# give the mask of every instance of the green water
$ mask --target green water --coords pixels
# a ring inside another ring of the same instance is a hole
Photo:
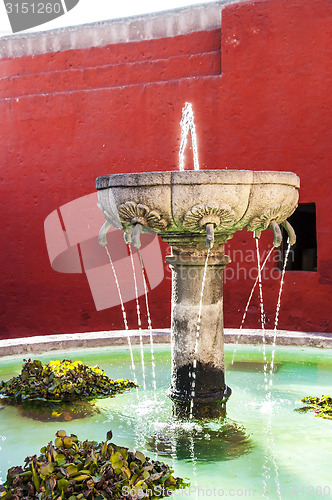
[[[15,407],[0,407],[0,480],[4,481],[7,469],[14,465],[22,464],[25,457],[39,452],[40,448],[51,440],[58,429],[77,434],[80,439],[104,440],[108,430],[113,430],[113,441],[117,444],[141,450],[154,459],[160,459],[172,465],[176,475],[190,479],[191,488],[177,493],[180,498],[234,497],[251,498],[332,498],[332,421],[314,417],[313,413],[298,413],[293,410],[304,405],[299,401],[303,396],[328,394],[332,392],[332,351],[319,349],[278,347],[275,356],[275,371],[269,397],[265,390],[262,347],[238,345],[234,365],[230,366],[234,347],[229,344],[226,348],[226,379],[233,392],[227,406],[227,420],[201,424],[196,422],[179,423],[171,420],[171,402],[164,394],[170,383],[170,347],[166,346],[155,346],[157,392],[153,392],[151,358],[147,348],[145,352],[146,392],[142,388],[96,402],[95,414],[86,418],[64,422],[45,422],[25,416]],[[99,365],[112,378],[132,378],[129,353],[126,348],[57,353],[57,359],[79,359],[91,365]],[[0,361],[1,379],[5,380],[18,374],[22,365],[22,357]],[[137,379],[142,384],[142,374],[139,349],[134,349]],[[46,362],[56,357],[48,354],[34,357]],[[267,348],[267,358],[271,359],[271,349]]]

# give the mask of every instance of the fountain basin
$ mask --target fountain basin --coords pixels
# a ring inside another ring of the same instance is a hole
[[[112,225],[131,233],[137,223],[142,225],[142,232],[155,232],[172,245],[193,249],[205,244],[206,224],[214,224],[215,242],[224,243],[230,239],[236,231],[246,228],[251,231],[260,231],[268,228],[273,220],[281,224],[291,215],[297,206],[300,181],[296,174],[289,172],[266,172],[243,170],[203,170],[201,171],[182,171],[115,174],[98,177],[96,183],[100,207],[106,218]]]

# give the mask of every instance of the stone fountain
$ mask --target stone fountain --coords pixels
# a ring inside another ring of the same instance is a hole
[[[172,255],[165,258],[172,270],[172,380],[169,396],[174,401],[174,413],[186,416],[211,417],[223,414],[226,401],[232,392],[225,384],[223,316],[223,269],[230,260],[224,253],[224,246],[236,231],[244,229],[254,232],[254,237],[259,238],[261,231],[271,228],[274,234],[273,246],[280,246],[282,239],[280,224],[287,230],[290,244],[295,244],[295,234],[287,219],[295,210],[298,202],[299,178],[292,172],[269,172],[238,170],[203,170],[199,171],[173,171],[106,175],[97,178],[96,184],[100,206],[106,221],[100,232],[99,240],[102,246],[106,244],[106,234],[111,225],[124,231],[126,240],[139,249],[141,233],[155,233],[171,245]],[[204,273],[206,278],[200,318],[199,333],[197,329],[201,297],[201,292]]]

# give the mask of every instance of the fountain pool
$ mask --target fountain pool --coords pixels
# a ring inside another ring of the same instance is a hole
[[[265,390],[262,346],[238,345],[233,366],[232,361],[234,345],[225,344],[225,366],[227,370],[227,380],[233,388],[233,394],[227,405],[227,418],[207,421],[176,421],[172,416],[172,403],[164,394],[170,383],[171,354],[169,345],[155,345],[156,377],[156,393],[154,397],[150,351],[145,349],[146,390],[133,390],[115,397],[96,401],[98,412],[89,417],[65,422],[39,421],[23,416],[16,407],[0,407],[0,480],[4,482],[7,469],[11,466],[21,464],[26,456],[38,452],[41,446],[54,439],[55,432],[61,428],[76,434],[81,439],[103,440],[108,430],[113,430],[113,439],[117,444],[140,449],[152,458],[158,458],[174,466],[176,475],[190,479],[191,488],[175,494],[186,498],[219,497],[263,497],[273,499],[297,496],[302,498],[319,497],[332,498],[332,481],[330,467],[332,460],[332,449],[328,438],[331,434],[331,421],[315,417],[312,412],[300,413],[293,410],[302,406],[300,400],[303,396],[329,394],[332,374],[332,361],[331,350],[305,347],[277,347],[274,358],[275,371],[270,393]],[[57,358],[79,359],[91,365],[99,365],[109,376],[132,378],[128,347],[80,350],[44,354],[32,356],[45,362]],[[22,366],[22,356],[1,359],[1,378],[5,380],[18,374]],[[133,347],[138,382],[142,385],[141,357],[139,347]],[[272,346],[265,346],[268,361],[272,356]]]

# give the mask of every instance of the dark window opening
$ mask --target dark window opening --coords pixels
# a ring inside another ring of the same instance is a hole
[[[286,270],[306,271],[317,272],[317,249],[316,226],[316,208],[315,203],[303,203],[298,205],[298,206],[294,213],[287,219],[294,229],[296,234],[296,243],[291,248],[286,268]],[[280,250],[281,250],[280,268],[282,268],[287,248],[287,242],[288,236],[284,228],[282,228],[283,240]]]

